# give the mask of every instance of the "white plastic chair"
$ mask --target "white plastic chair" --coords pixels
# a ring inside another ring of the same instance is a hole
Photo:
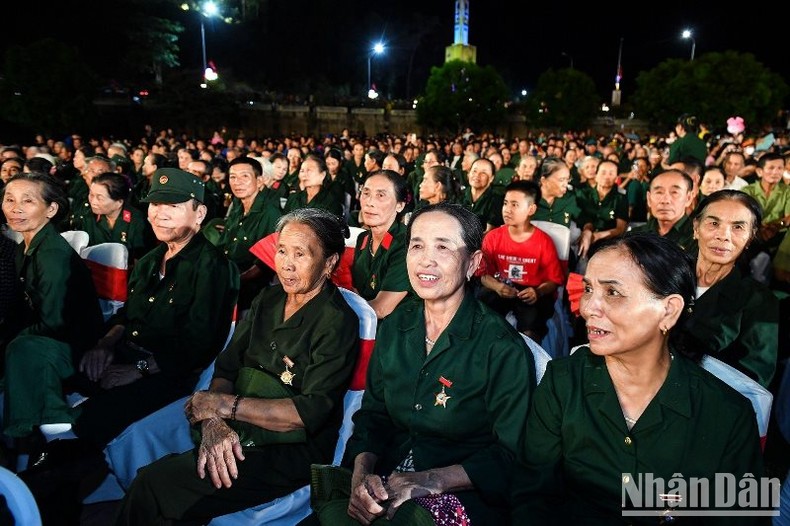
[[[42,521],[37,504],[32,493],[26,484],[15,474],[4,467],[0,467],[0,493],[5,497],[9,510],[14,518],[15,524],[26,526],[41,526]]]
[[[545,351],[539,344],[527,336],[522,333],[522,338],[524,339],[533,355],[535,367],[537,384],[540,383],[545,373],[548,363],[552,358],[550,354]]]
[[[82,251],[88,246],[89,240],[89,235],[87,232],[79,230],[73,230],[67,231],[61,233],[62,236],[78,254],[82,255]]]
[[[705,355],[699,365],[747,398],[751,403],[755,412],[761,444],[764,448],[767,435],[773,399],[773,395],[757,382],[733,367],[709,355]]]
[[[554,313],[547,323],[548,332],[541,342],[542,346],[552,357],[567,356],[569,352],[569,341],[572,329],[570,317],[563,301],[564,286],[560,286],[557,290],[557,299],[554,305]],[[531,223],[539,228],[550,236],[553,241],[566,278],[568,273],[568,265],[571,243],[571,229],[561,224],[538,220]]]
[[[105,455],[112,473],[97,490],[83,502],[88,503],[120,499],[131,484],[140,468],[168,454],[186,452],[194,447],[189,431],[189,425],[184,414],[183,407],[186,398],[182,398],[131,425],[107,445]],[[352,416],[361,404],[366,372],[375,339],[377,320],[375,312],[366,301],[353,291],[340,288],[342,294],[359,318],[360,352],[351,383],[344,399],[344,417],[336,447],[334,462],[339,465],[345,449],[345,445],[353,430]],[[215,518],[210,524],[215,525],[230,524],[234,525],[249,524],[294,525],[310,513],[309,484],[288,495],[239,512]],[[197,389],[207,389],[213,370],[213,364],[201,376]]]
[[[105,322],[123,306],[127,298],[128,262],[128,250],[126,246],[120,243],[109,242],[87,247],[82,250],[81,255],[92,272],[93,279],[98,295]]]

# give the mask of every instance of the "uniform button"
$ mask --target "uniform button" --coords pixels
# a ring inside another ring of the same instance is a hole
[[[230,252],[227,250],[225,250],[224,253],[226,255]]]
[[[624,484],[628,484],[630,481],[630,477],[628,475],[624,475],[622,478],[622,480]]]
[[[420,411],[422,409],[422,405],[418,403],[419,404],[415,404],[414,408],[416,409],[414,410]]]
[[[238,240],[237,239],[239,238],[235,237],[233,239],[234,242]]]
[[[155,297],[154,296],[150,296],[148,301],[150,302],[154,302],[155,301]]]
[[[272,341],[270,344],[270,348],[273,350],[276,350],[277,346],[276,342]]]
[[[134,292],[134,288],[131,288],[130,291],[130,293],[133,293]]]
[[[245,236],[244,238],[243,236],[243,240],[246,241],[249,239]]]
[[[629,437],[625,437],[624,441],[625,445],[630,446],[632,443],[632,439]]]
[[[174,303],[173,302],[173,298],[170,298],[169,301],[170,304]]]
[[[132,332],[132,336],[137,337],[139,334],[140,333],[136,330],[135,330],[133,331]]]

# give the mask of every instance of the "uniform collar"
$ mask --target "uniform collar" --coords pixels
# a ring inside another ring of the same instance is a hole
[[[51,222],[47,222],[41,229],[33,238],[30,243],[30,244],[24,252],[25,256],[32,256],[35,252],[39,245],[41,245],[44,241],[44,240],[53,235],[57,235],[57,232],[54,226]],[[21,245],[24,246],[24,243]]]
[[[691,404],[690,369],[691,365],[685,357],[675,353],[666,379],[654,398],[640,417],[634,429],[641,430],[660,424],[663,420],[662,409],[669,410],[687,418],[691,418]],[[594,355],[587,346],[576,352],[584,352],[584,396],[608,419],[618,425],[624,425],[624,420],[617,396],[603,357]]]
[[[430,359],[435,356],[450,348],[456,340],[465,341],[471,339],[472,332],[480,315],[478,304],[472,293],[466,292],[461,304],[450,323],[437,340],[428,358]],[[425,325],[425,309],[423,300],[416,299],[409,306],[410,313],[401,317],[400,330],[407,334],[408,347],[424,354],[424,341],[426,336]]]

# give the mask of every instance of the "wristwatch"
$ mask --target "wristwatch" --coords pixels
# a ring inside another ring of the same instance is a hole
[[[136,362],[136,369],[144,376],[148,376],[149,372],[149,366],[147,360],[143,359],[142,359]]]

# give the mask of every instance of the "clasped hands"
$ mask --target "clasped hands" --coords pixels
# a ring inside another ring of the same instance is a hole
[[[386,514],[388,519],[392,519],[399,508],[404,502],[413,498],[439,494],[442,492],[438,478],[432,475],[430,471],[394,473],[385,479],[375,474],[366,474],[358,478],[356,474],[352,481],[352,490],[348,510],[349,515],[364,525],[369,525],[377,518]]]

